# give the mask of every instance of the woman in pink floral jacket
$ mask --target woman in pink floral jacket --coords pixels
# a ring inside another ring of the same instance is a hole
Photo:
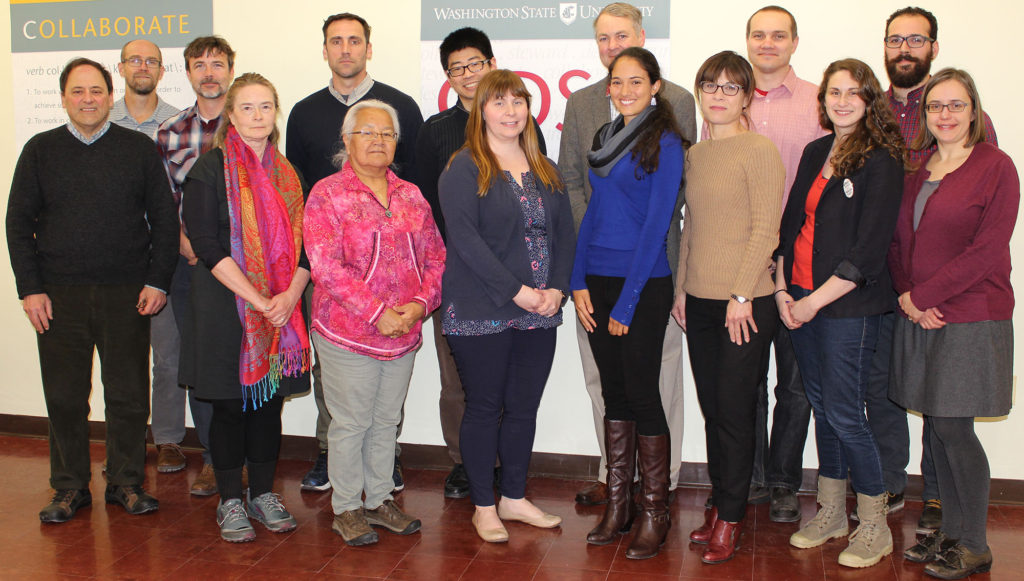
[[[342,170],[316,183],[307,202],[303,232],[314,284],[311,319],[313,341],[321,368],[325,401],[333,419],[328,432],[329,476],[333,489],[332,504],[336,516],[332,527],[350,546],[377,542],[377,534],[369,525],[380,526],[400,535],[418,532],[421,522],[403,513],[391,498],[395,440],[421,334],[422,319],[439,306],[446,251],[428,205],[415,185],[398,178],[390,169],[399,136],[397,113],[384,102],[372,100],[359,102],[347,114],[341,131],[345,148],[335,159]]]

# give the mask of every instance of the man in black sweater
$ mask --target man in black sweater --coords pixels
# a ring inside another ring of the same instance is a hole
[[[340,129],[346,113],[360,100],[377,99],[394,107],[399,117],[399,138],[394,165],[395,173],[404,180],[413,181],[415,174],[415,145],[418,132],[423,121],[418,105],[411,97],[383,83],[373,80],[366,71],[366,61],[372,58],[371,28],[362,17],[348,12],[329,16],[322,26],[324,38],[323,55],[333,73],[328,86],[306,97],[292,108],[287,124],[286,153],[288,159],[311,185],[336,172],[332,159],[341,147]],[[324,403],[319,364],[313,366],[313,391],[318,413],[316,431],[319,453],[315,464],[302,481],[302,490],[323,491],[331,488],[327,468],[327,432],[331,416]],[[394,475],[396,493],[404,488],[396,443],[396,459]],[[307,289],[307,302],[311,296],[312,282]]]
[[[434,219],[443,238],[447,236],[439,199],[438,181],[452,155],[465,144],[465,131],[477,86],[484,76],[496,67],[496,60],[488,37],[483,31],[469,27],[453,31],[443,40],[439,50],[441,63],[452,89],[459,98],[453,106],[432,116],[424,122],[416,141],[417,174],[414,181],[432,208]],[[440,309],[432,315],[441,386],[439,403],[442,434],[454,466],[445,481],[444,496],[450,498],[463,498],[469,495],[469,481],[462,463],[459,432],[465,407],[465,394],[447,340],[441,333]],[[542,153],[547,153],[543,136],[537,126],[540,149]]]
[[[42,381],[49,419],[52,501],[38,515],[43,522],[66,522],[79,508],[91,505],[88,414],[94,348],[98,349],[103,376],[106,424],[106,502],[122,505],[131,515],[157,510],[159,502],[143,490],[146,430],[149,413],[149,317],[163,308],[173,272],[177,243],[177,222],[167,179],[154,143],[146,135],[109,123],[109,111],[113,103],[111,74],[98,63],[81,58],[70,61],[60,76],[61,99],[71,123],[36,135],[25,146],[15,169],[6,219],[8,245],[19,297],[37,335]]]

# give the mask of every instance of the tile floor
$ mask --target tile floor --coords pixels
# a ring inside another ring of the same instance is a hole
[[[516,523],[509,524],[510,542],[503,545],[484,544],[474,533],[469,521],[473,507],[468,500],[444,500],[442,493],[444,471],[407,470],[406,489],[397,498],[405,510],[423,520],[423,532],[405,537],[382,532],[379,545],[349,548],[331,530],[330,493],[302,493],[298,485],[309,465],[305,462],[281,461],[276,488],[300,524],[294,532],[276,535],[257,525],[257,541],[239,545],[220,541],[214,519],[216,497],[191,497],[186,490],[200,469],[198,454],[189,452],[189,469],[175,474],[157,474],[152,464],[147,471],[147,489],[161,500],[160,511],[136,517],[103,503],[102,445],[92,445],[94,503],[66,524],[41,524],[36,514],[49,500],[46,440],[4,436],[0,438],[0,486],[7,492],[0,500],[0,579],[129,579],[152,580],[308,579],[509,580],[624,580],[699,579],[732,580],[893,580],[926,579],[922,566],[904,561],[899,555],[912,542],[921,504],[913,501],[889,519],[895,538],[895,554],[874,567],[857,571],[837,566],[836,559],[845,544],[835,541],[816,549],[796,550],[786,542],[798,525],[770,523],[766,505],[751,507],[736,558],[713,567],[700,563],[700,547],[687,542],[687,533],[701,523],[706,489],[680,489],[672,508],[673,527],[662,553],[647,561],[631,561],[623,558],[629,536],[618,545],[589,546],[583,538],[600,518],[601,507],[577,507],[572,500],[580,481],[531,478],[527,495],[541,507],[565,518],[560,529],[540,530]],[[992,506],[989,512],[989,541],[996,559],[993,571],[975,579],[1024,580],[1024,507]],[[805,519],[814,514],[814,496],[800,496]]]

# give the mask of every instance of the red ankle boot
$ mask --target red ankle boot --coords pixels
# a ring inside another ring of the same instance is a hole
[[[730,522],[718,519],[714,526],[708,546],[703,553],[701,559],[704,563],[715,564],[727,561],[733,557],[737,548],[742,526],[741,522]]]
[[[711,538],[713,529],[718,519],[718,514],[717,507],[712,507],[711,509],[707,509],[704,514],[705,520],[702,526],[692,531],[689,536],[690,541],[699,544],[708,544]]]

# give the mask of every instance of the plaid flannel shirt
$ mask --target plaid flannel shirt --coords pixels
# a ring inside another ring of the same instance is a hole
[[[199,116],[197,104],[168,119],[159,128],[156,135],[157,146],[163,160],[179,215],[181,220],[181,207],[182,185],[196,159],[203,153],[211,149],[214,135],[220,124],[220,117],[205,123]]]

